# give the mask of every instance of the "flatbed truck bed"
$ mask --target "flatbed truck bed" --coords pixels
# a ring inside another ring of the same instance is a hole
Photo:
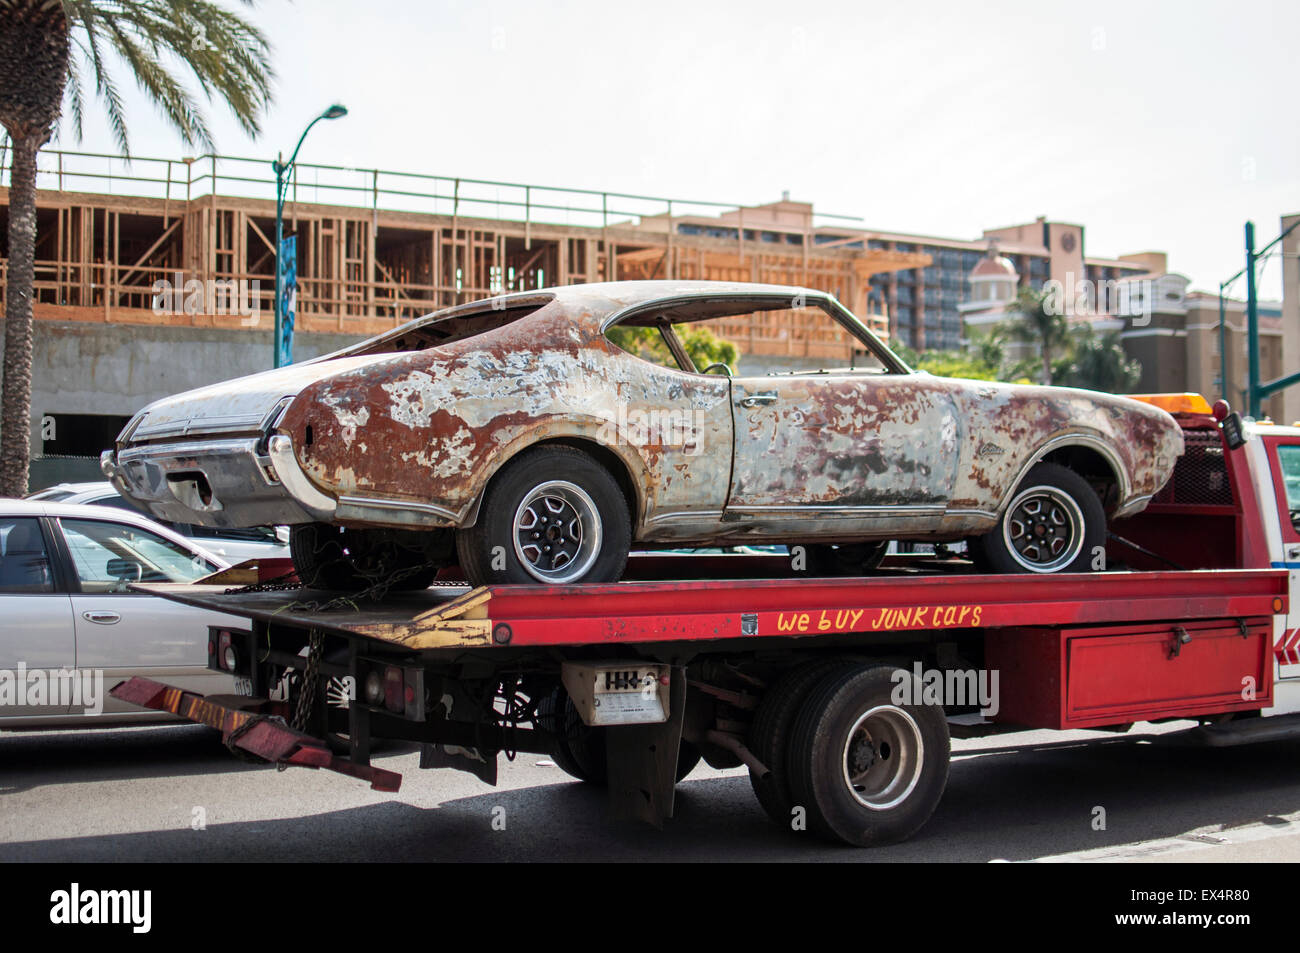
[[[206,699],[138,677],[113,689],[115,696],[219,727],[230,746],[275,761],[341,770],[392,791],[401,780],[369,764],[372,738],[419,742],[422,767],[458,767],[494,784],[500,753],[543,752],[574,777],[608,787],[614,812],[660,825],[672,816],[674,784],[701,758],[716,767],[747,766],[759,802],[777,824],[864,846],[905,839],[925,822],[943,794],[951,736],[1039,729],[1098,728],[1122,732],[1138,722],[1188,719],[1215,746],[1295,734],[1297,719],[1259,719],[1275,705],[1275,684],[1300,666],[1289,616],[1296,569],[1286,554],[1291,508],[1269,439],[1231,444],[1208,416],[1183,421],[1192,449],[1165,494],[1138,516],[1119,522],[1100,561],[1108,571],[1065,575],[985,575],[961,559],[894,557],[873,576],[852,578],[736,578],[782,574],[789,561],[765,555],[694,560],[658,555],[633,559],[632,582],[562,586],[443,586],[371,600],[299,589],[232,585],[142,586],[154,594],[247,620],[211,633],[208,666],[240,678],[248,695]]]

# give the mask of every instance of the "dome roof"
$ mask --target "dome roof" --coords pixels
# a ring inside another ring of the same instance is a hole
[[[1018,274],[1010,260],[1003,256],[992,256],[981,259],[972,270],[970,274],[972,278],[978,277],[991,278],[1017,278]]]

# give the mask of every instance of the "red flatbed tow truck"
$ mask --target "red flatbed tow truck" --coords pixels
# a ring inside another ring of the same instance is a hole
[[[246,630],[214,629],[209,640],[209,666],[240,678],[249,695],[202,697],[137,677],[114,687],[114,696],[220,728],[228,745],[270,761],[339,770],[395,792],[401,777],[369,764],[373,739],[420,742],[422,767],[456,767],[494,784],[501,752],[542,752],[576,778],[608,786],[614,812],[660,825],[672,815],[675,783],[702,758],[714,767],[748,766],[757,797],[775,822],[865,847],[912,835],[934,811],[947,779],[950,738],[1039,729],[1129,729],[1135,722],[1189,720],[1196,738],[1215,746],[1300,735],[1300,719],[1279,705],[1278,690],[1300,667],[1297,630],[1286,623],[1300,561],[1300,429],[1245,424],[1223,405],[1213,415],[1200,397],[1155,397],[1181,421],[1188,446],[1170,482],[1142,514],[1114,522],[1096,573],[1064,575],[982,575],[955,555],[893,556],[870,578],[800,578],[785,555],[633,556],[625,582],[598,585],[457,587],[446,585],[374,599],[271,586],[232,589],[229,577],[202,585],[142,586],[152,593],[248,619]]]

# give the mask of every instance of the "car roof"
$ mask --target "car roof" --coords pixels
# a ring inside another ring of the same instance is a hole
[[[396,338],[412,330],[450,318],[489,311],[531,306],[564,314],[574,323],[585,324],[599,332],[611,317],[628,309],[658,301],[693,296],[741,296],[794,297],[818,300],[830,299],[834,296],[825,291],[788,285],[743,282],[675,279],[671,280],[633,280],[583,283],[508,293],[479,299],[421,315],[393,329],[336,351],[299,363],[312,364],[329,361],[364,351],[378,341]]]
[[[118,508],[60,502],[0,499],[0,518],[27,517],[47,517],[59,519],[98,519],[130,525],[150,531],[199,554],[212,563],[223,568],[228,568],[230,563],[188,538],[138,513]]]
[[[108,496],[120,496],[119,491],[110,483],[106,481],[99,484],[91,484],[85,489],[69,495],[57,501],[66,504],[79,504],[84,503],[88,500]]]
[[[639,305],[689,296],[755,296],[796,297],[820,299],[831,297],[828,293],[820,290],[786,285],[739,282],[696,280],[636,280],[632,281],[598,282],[560,286],[539,291],[516,293],[521,303],[545,294],[566,310],[579,314],[588,309],[594,312],[593,317],[601,318]],[[505,295],[504,302],[508,307],[515,295]]]
[[[90,491],[100,487],[111,486],[107,481],[97,481],[95,482],[64,482],[46,487],[28,494],[26,498],[46,493],[57,492],[68,495],[72,495]]]
[[[553,302],[569,312],[593,311],[589,318],[598,321],[612,313],[645,303],[694,295],[706,296],[717,295],[775,296],[779,297],[794,296],[820,299],[832,297],[826,291],[787,285],[741,282],[697,280],[628,280],[623,281],[583,283],[510,293],[490,298],[485,298],[422,315],[402,327],[408,327],[437,319],[486,310]]]

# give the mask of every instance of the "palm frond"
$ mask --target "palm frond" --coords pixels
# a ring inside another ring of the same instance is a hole
[[[68,60],[68,74],[65,89],[65,95],[69,104],[69,110],[73,126],[73,131],[77,140],[81,140],[83,133],[84,99],[79,71],[77,63],[77,51],[70,49]]]
[[[213,149],[212,137],[203,109],[176,69],[180,67],[189,73],[206,101],[223,101],[243,130],[252,137],[260,133],[260,117],[271,101],[274,72],[270,65],[271,47],[264,34],[244,18],[210,0],[63,0],[70,24],[96,78],[96,91],[105,102],[114,135],[123,151],[127,151],[127,130],[117,89],[107,67],[105,55],[110,49],[130,70],[138,84],[187,144]],[[255,6],[255,0],[240,0],[246,8]]]

